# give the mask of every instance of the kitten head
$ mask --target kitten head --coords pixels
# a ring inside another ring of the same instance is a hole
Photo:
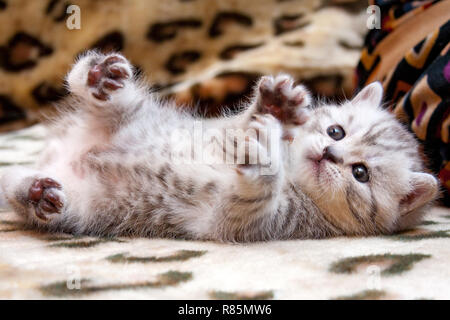
[[[425,173],[418,149],[418,144],[413,135],[396,120],[394,116],[380,107],[383,92],[381,84],[377,82],[367,86],[352,100],[340,105],[322,105],[312,110],[311,119],[302,127],[296,143],[303,165],[297,175],[297,182],[323,212],[329,221],[347,234],[369,234],[386,233],[411,227],[419,222],[424,212],[424,207],[438,195],[438,182],[431,174]]]

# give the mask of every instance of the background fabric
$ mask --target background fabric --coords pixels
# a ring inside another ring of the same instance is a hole
[[[238,110],[239,102],[249,94],[254,81],[263,74],[289,73],[308,84],[314,92],[329,97],[340,97],[353,91],[352,76],[361,49],[366,28],[365,0],[335,1],[320,0],[304,1],[292,0],[288,1],[268,0],[224,1],[141,0],[131,1],[106,0],[102,1],[80,0],[69,1],[55,0],[2,0],[0,8],[0,130],[16,129],[38,122],[41,112],[52,113],[51,105],[66,96],[63,79],[77,55],[89,48],[95,48],[103,51],[120,50],[128,57],[142,75],[164,96],[173,96],[179,105],[186,104],[209,116],[217,115],[223,105]],[[81,15],[81,29],[67,29],[66,22],[70,15],[65,12],[69,4],[79,5]]]

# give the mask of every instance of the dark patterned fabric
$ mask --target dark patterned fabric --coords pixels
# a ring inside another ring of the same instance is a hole
[[[422,14],[434,7],[441,6],[447,1],[401,1],[397,0],[385,1],[374,0],[370,3],[380,6],[381,12],[381,29],[375,29],[370,31],[365,40],[365,47],[356,71],[356,86],[358,91],[367,84],[375,80],[381,81],[385,90],[385,106],[395,113],[398,118],[408,124],[411,130],[423,144],[424,153],[429,161],[429,168],[439,176],[444,192],[444,203],[450,207],[450,149],[449,145],[450,111],[450,11],[441,10],[445,22],[432,31],[425,37],[418,38],[413,47],[407,48],[402,58],[395,64],[387,68],[380,67],[388,50],[396,50],[391,46],[383,46],[383,42],[388,42],[395,29],[400,43],[402,34],[398,32],[403,23],[407,23],[411,19],[416,19]],[[399,31],[410,37],[414,31],[407,28]]]
[[[264,74],[287,73],[308,85],[312,93],[329,98],[340,98],[351,95],[353,89],[352,74],[363,41],[364,25],[348,23],[358,17],[365,8],[364,0],[331,1],[327,0],[303,1],[250,0],[240,1],[221,1],[140,0],[128,1],[106,0],[101,1],[83,0],[66,1],[60,0],[0,0],[0,132],[20,129],[54,115],[59,101],[68,94],[63,79],[76,57],[88,49],[95,49],[103,52],[120,51],[132,62],[138,72],[161,96],[173,98],[180,107],[195,108],[199,114],[210,117],[220,115],[225,108],[237,111],[248,96],[255,81]],[[79,18],[80,29],[70,29],[67,23],[77,16],[67,11],[69,4],[78,6],[81,14]],[[330,56],[323,47],[334,53]]]

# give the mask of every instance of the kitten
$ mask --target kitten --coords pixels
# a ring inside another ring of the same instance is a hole
[[[420,220],[428,203],[438,195],[437,179],[424,171],[415,138],[389,113],[381,109],[382,88],[379,83],[371,83],[353,99],[340,105],[324,104],[312,107],[309,93],[302,85],[295,85],[289,76],[263,77],[256,86],[254,96],[243,113],[216,119],[199,119],[169,102],[160,100],[133,76],[132,67],[124,57],[116,53],[105,55],[90,51],[78,60],[66,78],[72,95],[65,103],[67,110],[51,126],[47,147],[35,169],[13,167],[2,176],[1,183],[7,200],[21,218],[35,227],[53,231],[109,236],[124,235],[231,241],[252,241],[300,238],[319,238],[342,235],[370,235],[390,233],[416,225]]]

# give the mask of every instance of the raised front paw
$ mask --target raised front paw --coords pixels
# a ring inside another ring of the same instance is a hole
[[[93,62],[88,72],[87,84],[92,90],[92,95],[97,99],[103,101],[109,100],[112,92],[124,87],[125,80],[131,77],[131,70],[126,59],[120,55],[116,54],[111,54],[98,61],[93,61]]]
[[[246,128],[244,138],[238,139],[244,146],[237,145],[236,152],[238,160],[236,170],[239,175],[255,176],[274,174],[280,161],[281,150],[280,141],[282,131],[281,124],[272,116],[268,114],[254,114],[251,118],[247,128]]]
[[[54,180],[50,178],[39,178],[34,180],[28,192],[28,200],[33,206],[37,217],[42,220],[47,221],[50,215],[56,214],[60,214],[65,204],[65,198],[60,184]]]
[[[284,75],[279,75],[275,77],[266,76],[261,79],[258,86],[258,91],[257,112],[262,113],[267,113],[271,114],[281,122],[286,125],[301,125],[307,121],[308,117],[308,113],[305,107],[309,106],[311,102],[311,98],[309,93],[305,87],[301,85],[294,86],[294,81],[290,76]]]

